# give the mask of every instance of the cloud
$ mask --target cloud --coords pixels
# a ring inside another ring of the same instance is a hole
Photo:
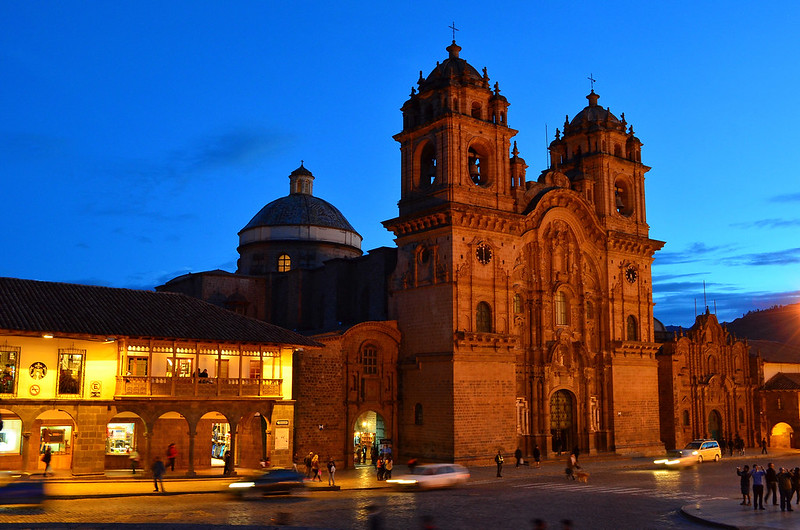
[[[769,229],[784,228],[791,228],[800,226],[800,219],[780,219],[774,218],[772,219],[764,219],[748,222],[733,223],[728,225],[734,228],[765,228]]]
[[[800,263],[800,248],[791,248],[783,250],[770,252],[744,254],[727,258],[720,260],[722,264],[734,266],[776,266],[791,265]]]
[[[672,252],[658,252],[655,256],[655,264],[659,266],[662,265],[668,265],[692,263],[707,260],[716,255],[737,249],[734,245],[727,245],[709,246],[702,242],[693,242],[685,250]]]
[[[797,193],[785,194],[774,196],[770,198],[771,201],[780,202],[800,202],[800,192]]]

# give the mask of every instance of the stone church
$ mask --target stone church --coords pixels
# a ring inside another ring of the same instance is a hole
[[[453,40],[444,59],[419,81],[402,107],[402,130],[393,137],[401,144],[399,214],[383,224],[395,236],[397,247],[362,252],[360,235],[333,205],[313,195],[314,176],[302,165],[290,175],[290,194],[266,205],[241,231],[237,272],[212,271],[178,277],[158,289],[183,292],[308,335],[325,348],[296,352],[293,368],[296,416],[294,449],[299,455],[311,451],[356,464],[376,450],[391,450],[398,457],[486,464],[497,451],[530,453],[537,444],[545,455],[575,447],[586,453],[652,454],[662,452],[659,409],[657,344],[654,340],[651,262],[663,243],[650,238],[645,205],[645,173],[640,142],[622,114],[618,117],[599,104],[599,95],[591,91],[587,104],[563,124],[550,145],[550,165],[529,181],[526,162],[519,156],[508,101],[495,82],[460,57],[461,48]]]

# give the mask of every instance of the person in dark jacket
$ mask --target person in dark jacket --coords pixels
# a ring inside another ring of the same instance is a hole
[[[751,475],[750,470],[748,465],[744,465],[744,469],[737,467],[737,475],[741,477],[740,480],[740,489],[744,500],[739,504],[748,506],[751,504],[750,491],[750,479]]]
[[[787,469],[781,467],[777,475],[778,481],[778,486],[780,494],[780,503],[781,511],[794,511],[791,507],[792,490],[791,475]]]
[[[498,478],[502,477],[502,470],[504,459],[502,455],[500,450],[498,449],[497,453],[494,459],[497,467],[497,476]]]
[[[515,460],[515,467],[519,467],[522,463],[522,452],[520,448],[517,448],[514,454]]]
[[[154,492],[159,492],[159,484],[161,487],[161,492],[164,493],[165,492],[163,484],[163,477],[166,471],[166,467],[160,456],[156,456],[155,460],[151,466],[151,470],[153,474],[154,485],[155,487]]]
[[[766,472],[766,491],[764,499],[769,505],[769,496],[772,492],[772,505],[778,505],[777,488],[777,474],[773,463],[769,463]]]

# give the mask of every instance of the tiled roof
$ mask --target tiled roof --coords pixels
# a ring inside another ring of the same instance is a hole
[[[292,331],[258,320],[243,316],[182,294],[48,282],[9,278],[0,278],[0,330],[104,336],[113,337],[118,336],[280,344],[299,346],[321,346],[310,339]]]
[[[800,391],[800,373],[786,373],[780,372],[775,375],[764,384],[764,390],[791,390]]]

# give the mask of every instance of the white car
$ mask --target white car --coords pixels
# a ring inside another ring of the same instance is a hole
[[[470,474],[467,468],[458,464],[428,464],[416,466],[412,473],[387,480],[386,482],[397,488],[404,489],[428,489],[449,487],[464,483],[469,479]]]
[[[667,451],[667,458],[655,460],[654,464],[670,467],[686,466],[713,460],[715,462],[720,460],[722,456],[719,444],[716,440],[709,440],[701,439],[690,442],[684,449]]]

